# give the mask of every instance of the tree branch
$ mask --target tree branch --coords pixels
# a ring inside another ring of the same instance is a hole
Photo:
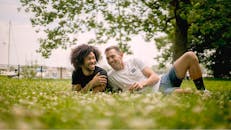
[[[151,9],[159,9],[160,7],[160,5],[156,3],[158,3],[158,1],[153,2],[155,3],[148,3],[144,0],[141,0],[141,2]],[[155,5],[156,5],[156,6],[155,7]]]

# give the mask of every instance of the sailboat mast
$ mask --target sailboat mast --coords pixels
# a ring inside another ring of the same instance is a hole
[[[10,65],[10,51],[11,37],[11,21],[9,21],[9,29],[8,42],[8,68]]]

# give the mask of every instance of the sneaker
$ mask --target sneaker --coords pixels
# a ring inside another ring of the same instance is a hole
[[[208,90],[206,89],[202,91],[202,94],[206,96],[211,96],[212,93]]]
[[[196,90],[196,92],[195,93],[202,96],[206,96],[210,97],[211,96],[211,92],[209,90],[205,89],[206,90]]]

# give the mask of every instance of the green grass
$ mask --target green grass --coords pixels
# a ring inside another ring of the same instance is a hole
[[[218,129],[231,129],[231,81],[227,80],[205,80],[206,88],[213,93],[210,95],[205,95],[198,93],[193,94],[171,95],[163,95],[159,93],[142,94],[118,93],[113,94],[105,93],[92,94],[90,93],[84,94],[73,92],[71,90],[70,80],[44,80],[36,79],[32,80],[22,79],[13,79],[2,77],[0,77],[0,129],[10,129],[14,128],[19,129],[64,128],[99,129],[127,129],[131,128],[140,129],[138,128],[146,129],[153,128],[157,129],[162,128],[182,128],[203,129],[207,128]],[[192,81],[183,81],[183,87],[195,89]]]

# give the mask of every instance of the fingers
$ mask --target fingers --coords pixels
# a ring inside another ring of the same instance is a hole
[[[139,84],[136,83],[132,84],[129,88],[129,90],[134,90],[139,86],[137,85]]]
[[[107,83],[107,76],[105,75],[100,75],[99,71],[94,77],[93,81],[94,79],[94,85],[106,85]]]
[[[135,82],[137,83],[132,84],[129,88],[129,91],[138,90],[142,88],[143,86],[140,85],[142,84]]]
[[[107,81],[107,76],[105,75],[100,75],[99,71],[95,76],[99,82],[104,83],[108,82]]]
[[[100,75],[99,71],[95,76],[96,77],[103,78],[107,78],[107,76],[105,75]]]
[[[98,78],[99,82],[102,83],[107,83],[107,76],[103,75],[99,75]]]
[[[102,83],[105,84],[107,83],[107,79],[105,78],[100,78],[99,81],[101,85]]]
[[[100,75],[99,71],[95,76],[96,77]]]

